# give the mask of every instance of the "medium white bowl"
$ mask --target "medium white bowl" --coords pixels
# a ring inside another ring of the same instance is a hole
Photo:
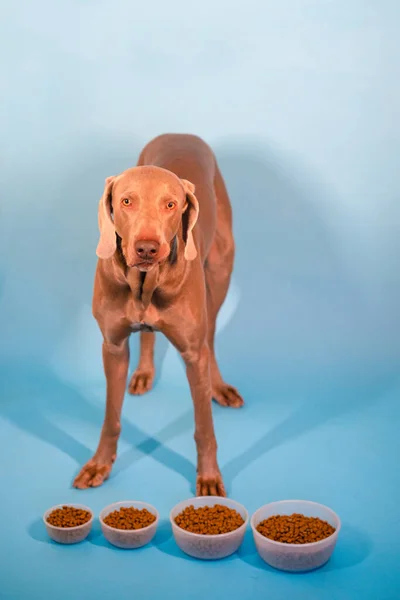
[[[248,513],[244,506],[233,500],[227,498],[212,496],[205,496],[192,498],[179,503],[170,511],[170,519],[175,540],[180,549],[187,554],[198,559],[212,560],[224,558],[232,554],[238,549],[242,542],[248,522]],[[187,507],[192,506],[196,508],[207,506],[212,507],[217,504],[223,505],[235,510],[242,516],[244,523],[237,529],[228,533],[213,535],[205,535],[189,532],[179,527],[175,522],[175,518]]]
[[[120,501],[112,504],[102,509],[99,516],[101,526],[104,537],[113,545],[124,549],[134,549],[139,548],[149,543],[153,538],[156,532],[159,520],[159,515],[157,510],[150,504],[138,501]],[[133,507],[140,510],[146,509],[156,517],[156,520],[148,526],[141,529],[131,530],[122,530],[111,527],[103,521],[113,511],[123,508],[128,508]]]
[[[341,522],[337,514],[328,507],[311,501],[291,500],[285,500],[264,505],[253,514],[250,522],[257,550],[261,558],[272,567],[285,571],[296,572],[302,572],[317,569],[326,563],[330,558],[335,548],[341,526]],[[317,517],[328,522],[336,530],[331,536],[317,542],[302,544],[290,544],[274,541],[260,534],[256,528],[260,522],[272,516],[281,515],[290,515],[294,513],[299,513],[309,517]]]
[[[78,504],[66,503],[54,506],[46,511],[43,517],[47,532],[50,538],[59,543],[64,544],[74,544],[82,541],[87,537],[91,530],[93,522],[93,512],[89,507]],[[58,527],[50,524],[47,520],[49,516],[54,510],[62,508],[63,506],[67,506],[88,511],[91,515],[90,520],[84,524],[68,528]]]

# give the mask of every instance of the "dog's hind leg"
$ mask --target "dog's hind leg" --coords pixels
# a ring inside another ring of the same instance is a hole
[[[234,260],[235,248],[232,230],[232,219],[230,202],[223,178],[217,167],[214,186],[217,199],[217,225],[215,237],[205,265],[205,274],[207,290],[208,334],[208,343],[210,351],[210,361],[212,392],[215,401],[224,406],[239,407],[244,404],[243,398],[234,387],[224,382],[215,355],[215,332],[217,315],[225,299],[229,287]]]

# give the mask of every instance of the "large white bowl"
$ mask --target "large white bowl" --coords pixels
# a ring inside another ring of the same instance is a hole
[[[186,500],[178,504],[171,510],[170,519],[175,540],[180,549],[187,554],[195,558],[209,560],[224,558],[232,554],[238,549],[242,542],[248,522],[248,513],[244,506],[233,500],[227,498],[212,496],[205,496],[203,497],[197,497]],[[212,507],[217,504],[223,505],[235,510],[242,516],[244,523],[237,529],[228,533],[215,535],[204,535],[189,532],[179,527],[175,522],[175,518],[186,508],[190,506],[197,508],[207,506]]]
[[[341,526],[341,522],[337,514],[328,507],[311,501],[293,500],[285,500],[264,505],[255,512],[251,519],[251,526],[257,551],[263,560],[272,567],[285,571],[296,572],[310,571],[320,567],[328,561],[333,553]],[[260,534],[256,528],[260,522],[272,516],[279,515],[290,515],[294,513],[299,513],[309,517],[317,517],[327,522],[337,530],[329,537],[317,542],[302,544],[290,544],[274,541]]]
[[[46,511],[43,517],[47,532],[50,538],[59,543],[64,544],[72,544],[81,542],[87,537],[91,530],[93,522],[93,512],[89,507],[78,504],[66,503],[54,506]],[[83,524],[73,527],[58,527],[50,524],[47,520],[49,516],[54,510],[63,508],[63,506],[68,506],[87,511],[91,514],[90,520]]]
[[[112,504],[104,508],[100,513],[99,518],[103,534],[108,541],[115,546],[125,549],[134,549],[139,548],[149,543],[153,538],[157,529],[159,518],[157,510],[151,505],[145,502],[133,501],[120,501]],[[113,511],[123,508],[133,507],[140,510],[146,509],[156,517],[156,520],[148,526],[141,529],[131,530],[122,530],[111,527],[103,521]]]

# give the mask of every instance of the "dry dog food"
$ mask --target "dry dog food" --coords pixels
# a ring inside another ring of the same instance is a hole
[[[91,513],[85,510],[80,509],[72,506],[63,506],[62,508],[58,508],[51,512],[47,519],[48,523],[56,527],[69,528],[76,527],[84,524],[88,522],[91,518]]]
[[[285,515],[279,515],[273,516],[259,523],[257,527],[257,531],[264,536],[275,541],[290,544],[303,544],[315,542],[322,540],[330,536],[335,532],[335,528],[325,521],[318,518],[309,517],[295,513],[289,516]]]
[[[133,507],[121,507],[121,508],[110,513],[103,519],[105,524],[113,528],[123,530],[133,530],[142,529],[152,524],[156,519],[155,515],[154,515],[146,509],[137,509]]]
[[[235,510],[222,505],[217,504],[211,507],[207,506],[196,508],[192,505],[184,509],[175,519],[175,523],[183,529],[192,533],[207,535],[215,535],[227,533],[237,529],[245,522],[240,514]]]

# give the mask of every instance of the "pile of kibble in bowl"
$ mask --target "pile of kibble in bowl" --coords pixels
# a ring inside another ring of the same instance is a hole
[[[103,519],[104,523],[110,527],[122,530],[136,530],[145,528],[152,524],[156,519],[155,515],[154,515],[146,509],[139,509],[132,507],[121,507],[121,508],[110,513]]]
[[[74,506],[63,506],[62,508],[58,508],[54,510],[49,514],[47,518],[47,522],[51,525],[57,527],[66,528],[70,528],[80,526],[88,522],[92,517],[91,513],[85,510],[73,507]]]
[[[329,537],[335,532],[335,528],[325,521],[315,517],[307,517],[301,514],[295,513],[291,515],[280,515],[272,516],[259,523],[256,528],[260,534],[274,541],[290,544],[306,544],[320,541]]]
[[[237,529],[243,525],[244,521],[241,515],[235,510],[222,505],[217,504],[213,506],[207,506],[196,508],[192,505],[184,509],[175,519],[175,523],[181,528],[189,532],[202,535],[215,535],[228,533]]]

